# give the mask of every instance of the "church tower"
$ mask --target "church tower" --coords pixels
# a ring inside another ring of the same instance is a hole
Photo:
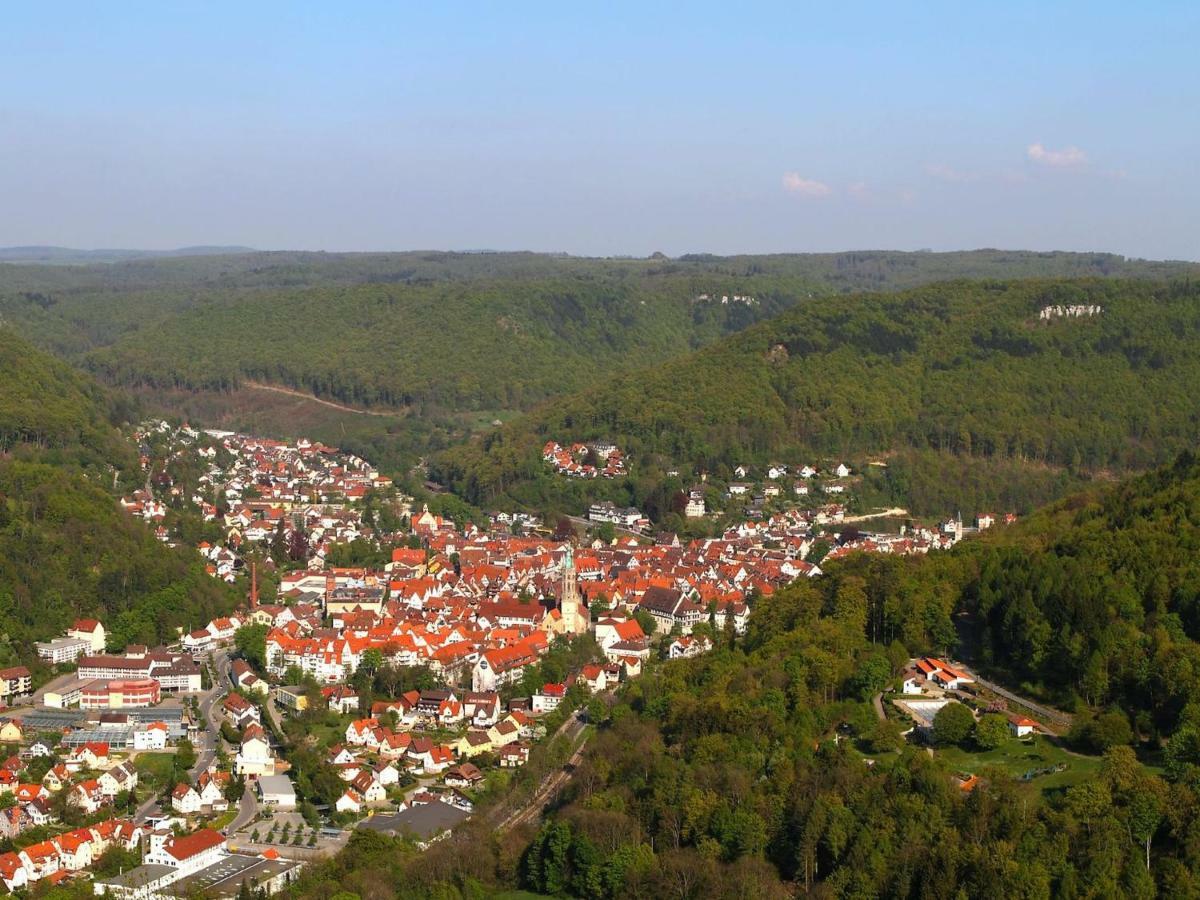
[[[583,607],[582,600],[578,587],[572,547],[568,543],[562,565],[562,575],[560,591],[560,609],[563,633],[571,635],[587,633],[589,620],[587,611]]]

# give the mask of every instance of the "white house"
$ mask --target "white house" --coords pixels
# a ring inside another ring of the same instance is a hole
[[[712,649],[712,642],[706,636],[698,636],[684,635],[672,642],[668,650],[669,659],[688,658],[702,654]]]
[[[144,864],[168,866],[176,870],[176,879],[183,878],[220,860],[227,854],[225,837],[213,829],[204,829],[178,838],[167,832],[155,832],[150,835],[148,847],[144,857]]]
[[[163,722],[153,722],[143,728],[136,728],[133,734],[133,749],[138,751],[149,750],[161,750],[166,748],[168,735],[168,726]]]
[[[182,815],[193,815],[199,813],[203,805],[199,793],[190,785],[181,782],[172,792],[171,805],[173,810]]]
[[[364,802],[362,797],[352,788],[348,788],[343,794],[335,803],[335,810],[339,813],[351,812],[356,814],[361,811]]]
[[[1033,733],[1037,731],[1040,726],[1037,722],[1024,716],[1010,715],[1008,718],[1010,732],[1014,737],[1021,738]]]
[[[542,713],[552,711],[562,702],[566,692],[566,685],[562,683],[546,683],[541,691],[533,694],[531,704],[533,713]]]
[[[273,775],[275,770],[275,761],[264,732],[260,725],[250,725],[244,732],[240,749],[235,759],[235,772],[239,775],[251,775],[256,776]]]

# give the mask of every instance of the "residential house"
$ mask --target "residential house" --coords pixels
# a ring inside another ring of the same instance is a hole
[[[106,770],[99,776],[98,781],[102,795],[111,799],[121,792],[133,790],[138,782],[138,773],[132,760],[128,760]]]
[[[240,748],[235,760],[235,773],[244,776],[254,776],[271,775],[275,773],[275,760],[262,727],[255,724],[247,727],[243,733]]]
[[[106,632],[102,623],[95,619],[77,619],[66,633],[68,638],[88,640],[91,654],[104,654],[106,647]]]
[[[200,795],[190,784],[180,783],[173,789],[171,797],[171,806],[174,811],[182,815],[187,816],[198,814],[203,804]]]

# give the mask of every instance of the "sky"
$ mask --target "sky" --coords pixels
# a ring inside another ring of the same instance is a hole
[[[165,249],[202,243],[313,250],[522,249],[592,255],[1000,248],[1108,251],[1149,258],[1200,259],[1200,71],[1193,56],[1200,4],[1179,2],[660,3],[58,3],[47,1],[6,7],[0,40],[0,245],[50,244],[86,248]]]

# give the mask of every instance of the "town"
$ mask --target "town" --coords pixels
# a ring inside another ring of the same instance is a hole
[[[202,890],[209,895],[233,895],[244,883],[269,892],[292,880],[308,860],[341,847],[355,826],[407,836],[423,848],[472,815],[478,798],[508,782],[550,738],[565,735],[584,743],[588,703],[663,661],[694,656],[745,632],[752,607],[784,585],[821,574],[820,563],[856,551],[912,555],[947,548],[965,535],[961,517],[934,527],[865,534],[847,523],[843,505],[797,505],[738,521],[717,537],[684,541],[671,532],[646,535],[651,523],[598,503],[590,520],[622,525],[622,534],[549,535],[535,517],[493,513],[489,528],[460,524],[414,504],[365,461],[311,441],[284,442],[157,422],[135,432],[148,482],[121,505],[170,544],[183,539],[168,526],[168,510],[189,509],[213,534],[195,545],[210,575],[246,591],[238,608],[197,628],[183,629],[170,647],[110,646],[103,621],[85,618],[35,650],[58,674],[35,691],[27,667],[0,672],[10,707],[0,729],[0,740],[16,749],[0,773],[15,802],[1,822],[17,849],[0,856],[0,878],[11,888],[92,876],[96,892],[144,899]],[[620,451],[612,444],[552,446],[546,455],[568,469],[589,456],[604,463],[583,478],[623,471]],[[819,474],[814,467],[771,466],[754,489],[766,491],[790,478],[792,496],[802,499]],[[329,562],[340,546],[365,542],[385,554],[377,565],[341,566]],[[907,695],[942,688],[947,667],[931,672],[897,704],[919,720],[923,699]],[[833,466],[821,493],[837,495],[851,471]],[[748,479],[727,486],[729,500],[751,492]],[[268,598],[259,579],[269,573],[275,582]],[[990,528],[998,517],[984,514],[974,528]]]

